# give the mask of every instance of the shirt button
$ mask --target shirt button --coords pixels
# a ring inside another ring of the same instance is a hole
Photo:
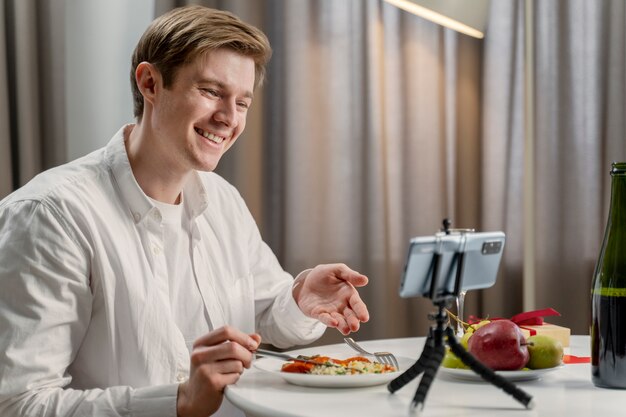
[[[138,222],[140,220],[141,216],[138,212],[134,212],[133,215],[134,220]]]
[[[160,253],[160,247],[156,245],[154,245],[153,244],[152,249],[154,255],[159,255]]]
[[[181,372],[179,372],[176,377],[177,381],[182,383],[183,382],[187,379],[185,374]]]

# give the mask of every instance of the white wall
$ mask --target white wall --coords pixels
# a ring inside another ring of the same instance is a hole
[[[86,154],[106,144],[114,133],[124,124],[133,121],[131,94],[129,76],[131,55],[136,43],[154,16],[154,0],[67,0],[65,5],[66,39],[66,60],[65,64],[67,108],[66,124],[67,140],[67,158],[70,160]]]

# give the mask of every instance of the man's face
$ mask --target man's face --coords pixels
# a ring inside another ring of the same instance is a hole
[[[172,84],[167,88],[161,88],[155,99],[151,122],[157,140],[155,144],[161,150],[160,155],[169,169],[183,173],[190,170],[213,171],[224,153],[231,147],[244,129],[248,109],[251,104],[255,78],[255,65],[252,58],[246,57],[228,49],[218,49],[201,56],[191,63],[177,70]]]

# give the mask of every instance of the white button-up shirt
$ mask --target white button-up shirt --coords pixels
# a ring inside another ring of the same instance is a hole
[[[189,375],[189,354],[183,337],[172,316],[167,292],[159,287],[168,281],[160,214],[135,181],[128,161],[122,128],[106,147],[78,160],[45,172],[0,202],[0,416],[176,416],[177,385]],[[206,313],[200,320],[210,319],[209,329],[229,324],[246,332],[258,331],[265,341],[281,347],[314,341],[326,328],[318,321],[305,317],[294,302],[292,294],[293,277],[283,271],[270,249],[262,240],[256,224],[237,191],[216,174],[197,172],[184,189],[186,209],[191,219],[191,263]]]

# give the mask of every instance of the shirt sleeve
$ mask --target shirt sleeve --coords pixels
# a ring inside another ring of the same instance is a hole
[[[137,416],[176,417],[177,384],[150,388],[113,387],[102,389],[78,390],[69,388],[72,378],[67,370],[77,353],[90,321],[92,301],[89,279],[89,250],[75,231],[53,208],[38,201],[7,202],[0,209],[0,321],[0,416],[62,416],[66,417],[87,416]]]
[[[294,278],[282,268],[273,252],[263,240],[252,216],[246,208],[244,214],[248,232],[249,257],[251,274],[254,281],[255,297],[256,327],[265,342],[270,343],[279,348],[284,348],[311,343],[319,338],[324,333],[326,326],[318,320],[306,316],[300,309],[294,299],[292,293]]]

